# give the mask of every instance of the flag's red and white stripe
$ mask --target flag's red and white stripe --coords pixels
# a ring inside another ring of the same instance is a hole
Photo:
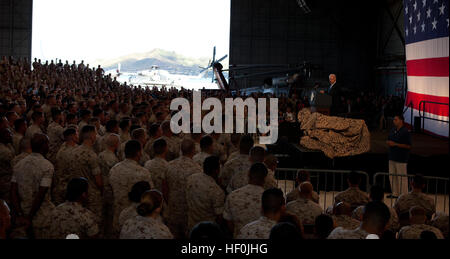
[[[411,116],[411,110],[414,117],[419,115],[419,105],[422,100],[449,104],[449,37],[444,37],[407,44],[406,47],[407,72],[408,90],[405,106],[408,107],[404,115],[406,122],[412,125]],[[423,116],[449,121],[449,105],[425,104],[425,112],[421,106]],[[425,131],[441,136],[449,137],[449,123],[425,119],[424,126]],[[409,108],[412,104],[413,109]]]

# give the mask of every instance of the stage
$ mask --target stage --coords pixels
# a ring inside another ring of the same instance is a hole
[[[380,172],[388,172],[388,159],[387,155],[388,149],[386,142],[388,131],[371,131],[371,146],[369,152],[359,155],[351,157],[340,157],[333,159],[328,158],[320,151],[315,151],[306,149],[292,140],[287,143],[282,143],[269,148],[269,151],[280,155],[280,159],[279,168],[303,168],[326,169],[353,170],[361,170],[366,172],[370,175]],[[408,165],[408,173],[413,174],[420,173],[427,176],[449,177],[450,166],[449,165],[449,140],[423,134],[412,133],[412,148]]]

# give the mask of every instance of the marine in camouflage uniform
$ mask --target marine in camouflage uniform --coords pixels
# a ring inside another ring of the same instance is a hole
[[[269,239],[270,233],[271,233],[271,229],[277,224],[277,222],[266,217],[262,216],[257,220],[252,222],[246,225],[241,229],[239,235],[238,233],[237,239]]]
[[[221,185],[224,189],[227,188],[233,176],[237,173],[242,171],[244,172],[248,172],[249,168],[251,167],[250,156],[247,154],[239,154],[237,157],[231,160],[227,161],[224,165],[222,169],[219,177],[221,181]]]
[[[359,227],[361,223],[361,222],[347,215],[334,215],[332,216],[335,222],[337,227],[341,227],[348,230],[353,230]]]
[[[14,167],[14,171],[11,182],[17,184],[19,198],[20,200],[20,205],[25,215],[28,215],[32,207],[33,202],[38,192],[40,187],[46,188],[50,189],[52,182],[54,171],[54,166],[39,153],[32,153],[23,159]],[[47,238],[46,233],[48,233],[48,220],[49,216],[55,207],[50,198],[50,190],[48,190],[45,195],[41,205],[39,209],[32,220],[33,231],[36,238],[41,239]]]
[[[390,216],[389,225],[389,229],[393,231],[393,232],[397,232],[399,229],[400,225],[398,216],[394,208],[389,208],[391,217]],[[357,220],[362,221],[363,212],[364,206],[359,206],[353,211],[352,216],[353,218]]]
[[[55,170],[54,181],[52,192],[52,200],[57,206],[65,201],[65,197],[66,187],[69,181],[71,180],[70,165],[72,158],[72,153],[77,146],[68,145],[67,143],[63,143],[56,156]]]
[[[299,197],[299,198],[293,201],[288,203],[286,206],[286,211],[298,217],[298,218],[302,223],[306,225],[310,225],[315,224],[315,220],[317,216],[321,215],[323,213],[323,209],[318,204],[314,202],[310,199]]]
[[[298,187],[297,187],[286,195],[286,203],[288,203],[297,199],[300,197],[300,192]],[[313,191],[312,194],[312,201],[313,201],[318,204],[319,204],[319,201],[320,197],[317,192]]]
[[[109,181],[113,191],[114,200],[113,207],[114,214],[113,219],[113,224],[114,230],[118,232],[120,231],[119,224],[119,217],[122,210],[128,207],[131,203],[128,198],[128,193],[132,190],[133,185],[141,181],[147,181],[153,189],[154,185],[151,176],[148,170],[138,164],[135,160],[129,159],[125,159],[125,160],[115,165],[111,170],[109,176]]]
[[[53,122],[51,123],[50,123],[47,129],[47,131],[49,139],[49,152],[47,156],[51,162],[55,164],[56,162],[56,156],[61,146],[64,142],[64,137],[63,135],[64,129],[59,123]]]
[[[11,162],[12,167],[13,167],[24,158],[28,156],[31,153],[23,152],[19,154],[20,155],[15,156],[13,160]]]
[[[398,236],[399,239],[420,239],[420,236],[423,231],[429,231],[434,233],[438,239],[444,239],[444,237],[440,230],[437,228],[429,225],[423,224],[412,224],[414,225],[405,226],[400,229]]]
[[[202,168],[190,158],[184,155],[170,162],[167,171],[166,178],[169,190],[168,197],[168,209],[170,212],[167,219],[169,228],[176,238],[184,237],[187,233],[188,222],[186,194],[187,182],[187,178],[192,175],[197,173],[202,172]]]
[[[397,212],[399,216],[405,213],[408,213],[411,208],[415,206],[419,206],[426,210],[427,219],[431,219],[433,214],[436,212],[436,207],[433,199],[422,192],[417,192],[413,191],[409,193],[401,195],[395,203],[394,207]]]
[[[197,223],[205,221],[215,222],[217,216],[222,214],[224,209],[225,197],[224,191],[219,186],[214,178],[202,172],[191,175],[187,178],[186,189],[186,199],[188,207],[188,230],[192,229]]]
[[[344,202],[348,203],[353,208],[355,208],[359,206],[367,204],[370,200],[368,195],[357,187],[349,187],[348,189],[339,193],[335,196],[335,203]]]
[[[166,178],[166,176],[169,164],[166,160],[158,156],[153,159],[146,162],[145,167],[150,173],[151,176],[154,183],[154,188],[160,190],[158,191],[162,191],[163,183],[163,182]]]
[[[239,233],[240,229],[247,224],[256,220],[261,217],[261,203],[262,195],[264,191],[263,187],[257,185],[249,184],[234,191],[227,196],[224,209],[223,216],[226,220],[234,222],[234,236],[236,237]]]
[[[99,221],[99,225],[102,226],[103,201],[102,194],[102,190],[100,190],[96,183],[96,177],[101,176],[101,171],[97,154],[94,152],[93,148],[86,145],[81,145],[72,150],[71,154],[71,158],[69,161],[69,175],[70,175],[68,179],[84,177],[88,180],[89,187],[88,188],[88,201],[87,208],[91,211],[97,216]]]
[[[87,209],[83,207],[81,203],[76,202],[72,202],[66,201],[55,208],[49,216],[50,220],[49,232],[48,237],[52,239],[64,239],[70,234],[76,234],[82,239],[93,237],[99,234],[99,228],[97,222],[96,215]]]

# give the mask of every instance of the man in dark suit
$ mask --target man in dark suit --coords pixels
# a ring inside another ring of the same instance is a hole
[[[335,74],[330,74],[329,79],[330,86],[326,89],[321,91],[322,94],[327,94],[331,96],[332,98],[332,104],[331,111],[331,115],[336,115],[338,112],[338,108],[340,101],[340,91],[339,86],[337,83],[337,78]]]

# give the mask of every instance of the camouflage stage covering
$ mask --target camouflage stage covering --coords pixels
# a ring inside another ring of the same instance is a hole
[[[298,115],[298,120],[301,126],[300,127],[304,134],[300,141],[300,145],[313,150],[322,150],[326,156],[330,158],[352,156],[364,153],[370,151],[370,134],[364,120],[327,116],[319,113],[313,113],[307,108],[300,111]]]

